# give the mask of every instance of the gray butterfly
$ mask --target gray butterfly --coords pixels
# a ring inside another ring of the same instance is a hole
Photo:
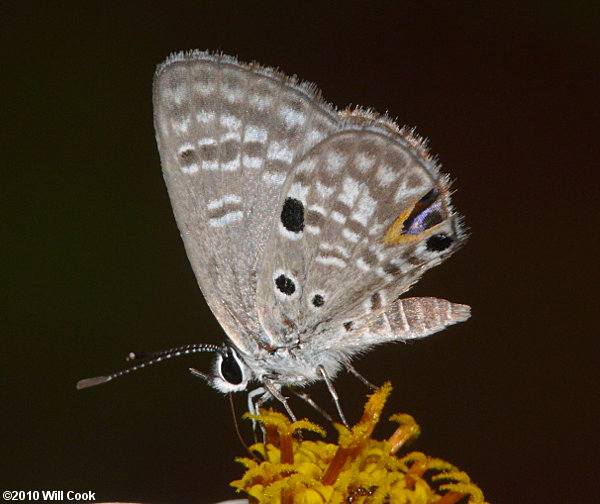
[[[223,346],[193,345],[153,355],[155,362],[182,353],[216,351],[213,374],[196,373],[221,392],[246,391],[252,382],[259,385],[250,395],[249,408],[272,397],[282,402],[292,417],[281,387],[297,388],[323,379],[336,399],[331,381],[343,367],[352,371],[351,359],[379,344],[424,337],[469,317],[469,307],[434,298],[400,298],[428,269],[442,262],[465,242],[466,235],[450,203],[449,179],[441,173],[421,140],[388,119],[361,109],[338,112],[323,100],[314,87],[257,64],[244,64],[229,56],[198,51],[173,55],[158,67],[154,81],[154,121],[165,181],[186,251],[205,298],[230,340]],[[80,387],[98,384],[128,371],[80,382]]]

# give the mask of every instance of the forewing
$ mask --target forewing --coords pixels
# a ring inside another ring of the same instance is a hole
[[[311,147],[336,129],[336,116],[316,98],[311,88],[258,65],[244,65],[229,57],[196,52],[172,56],[157,69],[153,91],[155,129],[165,179],[174,212],[189,259],[206,300],[229,336],[242,351],[253,352],[262,333],[256,312],[256,270],[264,252],[273,221],[280,211],[278,207],[285,180],[295,164]]]
[[[459,247],[465,237],[450,202],[448,178],[442,175],[421,144],[407,133],[365,122],[360,125],[350,125],[318,144],[301,159],[285,184],[280,203],[281,212],[275,221],[261,270],[258,291],[258,311],[263,327],[276,346],[311,344],[316,350],[347,345],[352,334],[366,327],[415,282],[428,269],[438,264]]]

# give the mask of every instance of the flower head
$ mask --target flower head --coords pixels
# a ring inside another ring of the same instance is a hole
[[[483,493],[470,479],[468,475],[445,461],[415,451],[398,458],[397,451],[419,435],[419,427],[410,415],[402,414],[393,415],[390,420],[400,425],[387,440],[373,440],[371,436],[393,387],[387,383],[368,397],[361,420],[350,429],[334,423],[339,435],[337,444],[302,439],[293,435],[300,430],[314,432],[323,436],[325,432],[321,427],[306,420],[292,422],[283,415],[271,410],[261,410],[259,415],[246,415],[265,426],[266,442],[252,445],[251,450],[261,458],[261,462],[246,458],[237,459],[247,468],[242,478],[231,483],[234,488],[248,495],[250,503],[263,504],[423,504],[484,503]]]

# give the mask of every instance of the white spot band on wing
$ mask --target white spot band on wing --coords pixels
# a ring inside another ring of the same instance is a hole
[[[353,243],[358,243],[360,236],[359,234],[355,233],[347,228],[342,229],[342,236],[347,240]]]
[[[326,265],[333,265],[340,268],[344,268],[346,265],[346,261],[334,256],[317,256],[315,260],[317,262]]]
[[[268,133],[267,129],[259,126],[253,125],[249,125],[245,128],[244,135],[244,142],[250,142],[254,143],[255,142],[263,144],[267,141]]]
[[[294,155],[292,150],[288,146],[281,142],[272,142],[269,146],[267,152],[267,158],[274,160],[279,160],[289,164],[293,161]]]
[[[220,227],[225,226],[237,221],[241,220],[243,216],[243,211],[236,211],[227,214],[219,218],[215,218],[209,219],[209,224],[213,227]]]
[[[259,169],[262,167],[263,163],[263,159],[260,157],[254,157],[246,155],[243,155],[243,163],[244,167],[254,169]]]
[[[284,183],[286,178],[286,172],[265,172],[262,176],[262,180],[269,185],[280,185]]]
[[[350,207],[353,206],[359,194],[361,185],[358,181],[350,177],[345,177],[343,181],[343,191],[338,196],[338,200]]]
[[[241,199],[239,195],[233,194],[227,194],[220,198],[210,201],[207,205],[208,210],[213,210],[221,207],[226,204],[237,203],[241,203]]]
[[[193,174],[197,172],[199,168],[197,163],[193,163],[185,166],[181,166],[181,171],[184,173],[189,174]]]

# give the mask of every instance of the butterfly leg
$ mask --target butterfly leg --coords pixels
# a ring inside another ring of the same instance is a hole
[[[252,415],[257,415],[259,412],[261,406],[265,403],[269,396],[269,394],[265,388],[266,387],[258,387],[248,393],[247,398],[247,402],[248,412]],[[258,441],[258,431],[259,423],[254,419],[252,419],[252,430],[255,444]],[[263,436],[264,441],[265,433],[264,426],[260,425]]]
[[[329,376],[326,372],[323,366],[320,366],[317,368],[320,375],[321,375],[327,386],[330,394],[336,407],[339,416],[342,422],[345,427],[349,427],[348,423],[342,410],[338,395]]]
[[[259,411],[258,411],[261,404],[258,404],[262,397],[257,398],[257,396],[263,396],[267,390],[263,387],[258,387],[248,393],[247,398],[247,402],[248,412],[252,415],[257,415]]]
[[[289,416],[294,423],[298,420],[289,406],[287,399],[281,392],[277,384],[276,380],[268,376],[263,376],[263,383],[266,388],[274,398],[278,400],[284,407]]]
[[[334,420],[329,413],[322,408],[316,403],[314,401],[309,395],[309,394],[292,389],[289,390],[293,393],[299,398],[303,400],[308,404],[328,421],[333,423]]]
[[[348,370],[364,384],[369,388],[372,390],[376,390],[380,387],[378,387],[374,385],[361,375],[350,363],[345,364]]]

